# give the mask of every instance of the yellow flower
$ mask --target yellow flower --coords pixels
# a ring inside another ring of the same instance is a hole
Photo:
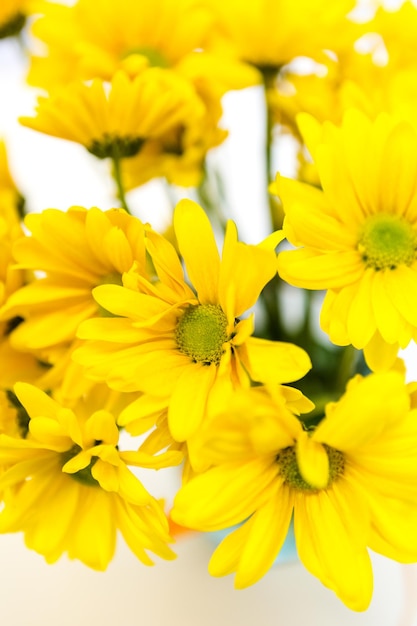
[[[150,495],[128,467],[130,465],[156,469],[179,463],[181,456],[174,452],[153,457],[142,452],[121,452],[118,448],[119,435],[114,416],[103,407],[88,414],[88,403],[80,403],[73,411],[59,404],[37,388],[25,383],[18,383],[15,387],[16,396],[30,416],[28,420],[28,436],[24,439],[0,434],[0,463],[5,469],[0,478],[0,489],[7,489],[4,508],[0,514],[0,532],[24,531],[26,545],[44,555],[48,562],[53,563],[65,552],[95,569],[104,570],[114,554],[117,529],[121,532],[126,542],[138,558],[147,565],[152,565],[148,550],[163,558],[171,559],[175,556],[166,544],[170,541],[167,521],[160,504]]]
[[[284,230],[287,239],[298,249],[281,252],[278,256],[278,270],[281,277],[291,284],[308,289],[327,290],[321,314],[321,326],[329,335],[332,342],[338,345],[352,344],[356,349],[363,349],[368,363],[373,370],[389,368],[395,360],[399,347],[404,348],[417,334],[417,199],[414,182],[417,172],[417,134],[407,122],[397,122],[383,114],[373,123],[354,109],[347,113],[340,129],[326,122],[322,127],[308,115],[299,117],[302,131],[316,164],[323,191],[289,179],[279,178],[273,189],[282,199],[285,213]]]
[[[204,76],[215,83],[229,89],[245,87],[258,80],[252,69],[222,56],[211,55],[212,41],[216,32],[213,12],[208,5],[197,0],[162,0],[156,4],[147,0],[139,3],[134,0],[120,0],[117,4],[104,0],[78,0],[72,7],[65,7],[45,2],[39,19],[35,21],[33,28],[34,35],[42,40],[47,49],[46,56],[33,58],[29,76],[30,83],[49,89],[75,79],[87,80],[98,77],[109,81],[118,70],[123,70],[133,77],[148,67],[170,68],[193,79],[193,66],[198,65]]]
[[[93,290],[98,304],[118,317],[89,320],[81,326],[78,334],[81,338],[91,340],[74,353],[74,358],[87,368],[87,375],[97,380],[105,380],[112,387],[125,391],[140,390],[153,396],[166,398],[169,426],[175,440],[182,441],[190,437],[202,421],[208,396],[215,388],[248,386],[251,379],[257,381],[287,382],[302,377],[310,369],[310,361],[304,350],[292,345],[251,337],[253,330],[253,315],[241,320],[241,315],[255,304],[262,289],[275,274],[276,256],[274,249],[280,239],[276,233],[257,246],[238,243],[236,228],[232,222],[228,223],[221,260],[208,218],[199,206],[186,199],[177,204],[174,216],[174,226],[180,252],[185,262],[187,273],[195,291],[186,284],[180,261],[173,247],[164,238],[153,233],[147,236],[147,247],[159,278],[157,282],[150,282],[136,271],[124,276],[124,286],[104,285]]]
[[[382,37],[389,59],[389,63],[397,67],[401,68],[411,67],[415,65],[415,56],[417,49],[415,34],[417,26],[417,8],[412,0],[406,0],[396,9],[380,6],[378,8],[373,19],[370,23],[369,28],[370,32],[377,33]]]
[[[198,117],[185,119],[182,124],[177,126],[161,136],[149,140],[136,157],[124,160],[122,164],[123,180],[127,189],[136,187],[153,178],[163,176],[172,184],[183,186],[199,186],[203,175],[205,158],[210,149],[220,144],[226,137],[228,133],[218,126],[223,113],[220,96],[214,91],[209,81],[205,80],[196,81],[196,91],[204,106],[204,114]]]
[[[34,34],[42,40],[49,50],[47,56],[35,58],[35,64],[30,73],[30,82],[51,88],[51,77],[59,78],[59,82],[64,83],[74,77],[84,79],[99,77],[110,79],[121,68],[133,76],[148,66],[171,67],[188,54],[203,47],[213,25],[213,18],[207,7],[198,0],[162,0],[156,4],[148,0],[139,3],[134,0],[121,0],[116,4],[107,0],[78,0],[72,7],[58,7],[51,3],[45,3],[41,16],[33,26]]]
[[[2,318],[8,320],[17,316],[25,318],[10,335],[11,342],[14,348],[25,351],[30,350],[55,367],[57,377],[61,379],[65,393],[73,396],[78,394],[77,386],[84,384],[79,368],[70,362],[70,354],[80,322],[97,314],[100,310],[92,295],[93,287],[108,282],[122,283],[122,273],[129,270],[134,261],[146,274],[145,226],[137,219],[118,209],[102,212],[98,207],[87,210],[81,207],[72,207],[66,213],[52,208],[26,217],[26,225],[32,235],[17,240],[14,249],[14,254],[20,268],[43,273],[43,277],[39,277],[12,293],[1,310]]]
[[[209,0],[209,5],[213,7],[219,19],[226,43],[235,50],[240,58],[261,68],[267,67],[278,68],[298,56],[309,56],[324,49],[333,49],[345,36],[351,25],[346,17],[355,4],[352,0],[342,0],[331,5],[325,0],[302,0],[295,3],[291,0],[254,0],[249,3],[243,3],[238,0],[230,0],[226,2],[219,0]]]
[[[5,141],[0,140],[0,216],[4,218],[9,229],[15,228],[16,224],[20,224],[20,215],[24,203],[24,199],[19,191],[11,174],[9,166]]]
[[[112,157],[116,158],[131,157],[138,153],[147,139],[161,136],[190,118],[195,118],[202,114],[203,109],[190,84],[170,71],[153,68],[142,73],[132,81],[124,72],[118,72],[112,79],[107,91],[105,83],[99,79],[93,80],[91,84],[76,82],[60,88],[54,95],[39,98],[36,118],[25,117],[19,118],[22,124],[47,134],[79,143],[98,158]]]
[[[182,111],[175,125],[149,137],[132,163],[125,164],[127,188],[133,188],[152,178],[163,176],[173,183],[187,186],[199,184],[203,173],[204,158],[209,149],[220,144],[228,134],[218,126],[222,113],[221,98],[227,90],[244,88],[259,81],[258,73],[248,65],[215,53],[206,48],[207,41],[213,38],[213,14],[207,6],[197,0],[164,0],[156,5],[148,1],[137,3],[130,0],[122,0],[116,4],[103,0],[79,0],[72,8],[46,4],[43,15],[34,25],[34,31],[48,47],[48,56],[34,58],[28,82],[42,86],[51,92],[66,85],[70,81],[99,79],[110,82],[119,71],[132,79],[152,68],[160,73],[175,76],[189,95],[189,109],[177,102]],[[166,112],[157,117],[163,94],[154,93],[152,102],[143,103],[146,110],[138,113],[138,119],[149,116],[162,126]],[[174,89],[170,100],[178,100],[178,91]],[[171,89],[167,82],[165,90]]]
[[[31,0],[2,0],[0,8],[0,40],[7,37],[17,35],[20,33],[26,22],[26,17],[30,11]]]
[[[177,494],[171,516],[175,522],[190,528],[205,531],[220,530],[239,524],[222,542],[213,554],[208,569],[213,576],[221,576],[236,572],[235,587],[242,588],[253,584],[268,571],[280,550],[293,517],[298,555],[305,567],[338,595],[347,606],[355,610],[366,610],[372,596],[372,568],[367,548],[403,562],[416,561],[417,541],[415,530],[417,519],[417,413],[410,410],[410,401],[402,375],[393,372],[354,378],[349,384],[346,392],[338,402],[327,405],[326,415],[313,432],[303,430],[300,421],[288,412],[280,397],[269,395],[261,388],[249,390],[238,402],[223,410],[209,426],[206,436],[206,455],[212,454],[213,467],[191,479]]]
[[[13,250],[14,243],[23,237],[23,231],[21,226],[19,212],[22,207],[23,199],[16,186],[9,170],[5,143],[0,140],[0,306],[4,304],[11,295],[23,286],[27,278],[24,270],[16,266]],[[24,351],[18,351],[11,346],[10,339],[11,332],[22,322],[20,317],[12,313],[3,318],[0,322],[0,389],[10,389],[17,380],[33,381],[43,373],[43,369],[39,364],[34,356]]]

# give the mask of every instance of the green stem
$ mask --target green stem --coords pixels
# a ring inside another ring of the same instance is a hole
[[[265,117],[265,180],[271,227],[274,231],[282,228],[282,220],[279,219],[280,213],[277,201],[269,192],[269,186],[274,177],[273,166],[274,121],[269,100],[269,91],[273,88],[280,68],[266,66],[259,68],[263,77]],[[282,319],[280,307],[282,303],[280,296],[282,282],[277,274],[265,287],[261,295],[264,304],[268,319],[267,325],[269,338],[275,340],[286,340],[286,334]]]
[[[113,177],[116,183],[117,189],[117,196],[119,200],[122,207],[127,213],[132,214],[127,203],[126,199],[125,190],[122,178],[121,165],[121,160],[119,155],[113,154],[112,158],[113,166]]]
[[[206,167],[204,169],[203,178],[196,190],[199,202],[209,216],[216,220],[223,232],[226,230],[227,220],[222,211],[222,206],[224,202],[224,198],[220,197],[222,195],[219,191],[219,181],[215,180],[215,185],[211,183]],[[213,192],[215,187],[215,195]]]
[[[342,394],[345,390],[345,388],[348,381],[353,375],[355,372],[357,361],[359,356],[359,352],[351,345],[349,345],[344,348],[341,356],[340,363],[337,375],[336,387]]]
[[[275,172],[273,168],[274,121],[269,99],[269,93],[274,87],[279,70],[279,68],[273,67],[263,67],[261,71],[263,79],[264,93],[265,115],[266,124],[265,129],[265,162],[266,184],[268,190],[270,183],[274,180]],[[274,231],[282,228],[282,220],[280,214],[278,202],[268,191],[268,200],[271,224]]]

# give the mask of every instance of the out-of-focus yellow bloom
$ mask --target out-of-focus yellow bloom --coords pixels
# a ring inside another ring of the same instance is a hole
[[[336,55],[330,53],[314,57],[318,62],[308,73],[297,73],[288,69],[269,93],[269,101],[275,122],[290,128],[297,138],[301,140],[295,119],[299,112],[308,112],[321,122],[328,121],[340,124],[347,108],[357,108],[373,119],[382,111],[415,124],[416,78],[417,68],[413,51],[416,47],[415,34],[417,26],[417,7],[411,2],[405,2],[394,12],[380,7],[373,19],[361,26],[362,40],[346,42],[346,46],[339,46]]]
[[[212,460],[210,469],[192,478],[177,494],[171,514],[174,521],[189,528],[205,531],[221,530],[239,524],[221,543],[212,556],[209,566],[211,575],[220,576],[236,573],[235,586],[240,589],[258,581],[271,567],[283,544],[293,516],[298,555],[305,567],[338,595],[350,609],[361,611],[368,607],[372,594],[372,567],[367,548],[402,562],[413,562],[417,559],[416,512],[417,480],[417,414],[410,410],[410,399],[402,376],[396,372],[354,378],[339,401],[326,406],[326,416],[313,431],[306,432],[297,418],[292,416],[279,394],[268,395],[263,388],[251,389],[221,410],[205,430],[205,456]]]
[[[49,90],[76,78],[86,80],[99,77],[109,81],[118,70],[123,70],[133,77],[148,67],[170,68],[191,78],[195,61],[207,79],[227,89],[241,88],[257,81],[256,74],[249,68],[224,56],[211,55],[212,41],[217,32],[214,14],[208,4],[199,0],[162,0],[156,4],[150,0],[145,0],[139,3],[134,0],[121,0],[116,4],[109,0],[79,0],[72,6],[63,6],[48,2],[44,3],[40,16],[33,26],[33,33],[47,45],[47,54],[42,57],[34,57],[28,79],[30,83],[43,87]]]
[[[0,40],[7,37],[18,35],[25,25],[27,15],[31,13],[31,5],[34,4],[32,0],[2,0],[0,7]]]
[[[389,63],[394,67],[404,68],[415,65],[415,61],[417,52],[417,43],[415,35],[417,27],[417,7],[412,0],[405,0],[401,5],[394,9],[390,9],[380,5],[377,10],[373,19],[369,25],[369,31],[381,36],[388,55]]]
[[[218,17],[223,34],[225,48],[233,49],[239,58],[260,68],[278,68],[299,56],[311,56],[325,49],[336,49],[346,37],[351,38],[351,29],[355,28],[346,16],[356,3],[351,0],[344,0],[330,4],[324,0],[302,0],[295,3],[291,0],[255,0],[243,4],[240,0],[208,0],[210,5]]]
[[[185,441],[197,430],[203,420],[208,397],[219,389],[249,385],[251,380],[258,381],[288,382],[302,377],[310,368],[310,360],[305,351],[293,345],[253,337],[253,315],[244,319],[239,319],[257,300],[262,289],[274,277],[276,262],[275,248],[280,238],[275,232],[257,246],[238,243],[235,223],[228,223],[221,259],[209,220],[201,208],[190,200],[183,200],[177,205],[174,215],[174,225],[178,244],[193,289],[186,282],[180,260],[173,246],[164,238],[153,233],[147,236],[147,247],[160,280],[151,282],[135,270],[124,276],[124,286],[104,285],[93,290],[98,304],[116,316],[86,321],[79,329],[79,337],[90,340],[74,354],[74,358],[88,369],[86,374],[97,380],[104,380],[113,388],[125,391],[142,391],[153,396],[165,398],[170,432],[177,441]]]
[[[109,0],[79,0],[72,6],[61,6],[48,2],[44,4],[42,14],[33,27],[34,34],[48,46],[48,54],[44,57],[35,58],[29,77],[30,82],[50,89],[52,77],[60,84],[76,78],[83,80],[98,77],[109,80],[120,68],[133,76],[147,67],[172,67],[193,51],[204,47],[213,27],[213,17],[207,6],[199,0],[163,0],[157,3],[150,0],[144,0],[139,3],[134,0],[120,0],[117,4]]]
[[[312,117],[305,115],[300,118],[301,130],[317,167],[323,191],[290,179],[278,178],[274,190],[281,197],[285,213],[284,229],[287,239],[298,249],[281,252],[278,257],[278,270],[282,278],[291,284],[308,289],[327,290],[321,314],[321,325],[336,345],[352,345],[358,349],[363,349],[369,365],[374,370],[389,368],[394,362],[399,348],[407,346],[411,339],[417,339],[417,198],[415,184],[417,173],[417,134],[411,125],[382,115],[373,122],[357,111],[351,110],[345,116],[343,124],[340,129],[327,122],[321,127]]]
[[[72,83],[66,88],[62,88],[53,96],[39,98],[36,118],[24,117],[20,119],[21,123],[38,131],[82,144],[93,154],[99,158],[114,157],[131,157],[138,153],[149,138],[160,137],[186,123],[186,120],[198,118],[203,112],[202,105],[189,83],[171,72],[155,68],[144,72],[131,81],[125,73],[119,72],[114,76],[107,91],[105,83],[97,79],[90,84]]]
[[[15,184],[9,169],[5,143],[0,140],[0,307],[4,304],[9,296],[24,285],[28,277],[23,269],[16,267],[13,251],[13,244],[23,236],[19,213],[22,207],[23,199]],[[15,350],[10,343],[10,333],[22,321],[19,317],[12,314],[0,320],[0,389],[10,389],[16,380],[34,381],[43,371],[36,358],[25,351]]]
[[[125,183],[130,189],[154,177],[166,177],[170,182],[184,186],[198,185],[202,179],[204,159],[209,149],[220,144],[228,134],[218,126],[222,115],[221,98],[226,91],[246,87],[259,81],[258,73],[246,64],[214,53],[207,46],[215,31],[212,12],[206,4],[196,0],[165,0],[156,4],[148,1],[137,3],[130,0],[122,0],[116,4],[107,0],[80,0],[73,7],[65,7],[47,3],[44,8],[44,15],[34,24],[34,31],[48,46],[48,56],[34,58],[28,81],[52,92],[63,87],[68,81],[99,79],[110,82],[120,70],[133,79],[150,68],[178,77],[179,84],[188,83],[188,110],[182,102],[183,116],[179,115],[177,123],[169,128],[153,134],[133,162],[125,164]],[[155,93],[151,102],[145,102],[146,113],[138,109],[137,120],[152,114],[152,119],[159,122],[158,112],[169,121],[169,113],[160,110],[161,94]],[[170,99],[179,106],[177,95],[173,92]],[[120,112],[113,112],[114,122],[121,118]],[[171,89],[166,82],[165,91]]]
[[[110,283],[122,283],[122,273],[128,271],[134,262],[146,276],[145,227],[138,219],[128,215],[121,208],[104,212],[95,207],[89,210],[79,207],[72,207],[66,212],[49,209],[40,214],[29,214],[25,222],[32,235],[20,239],[15,245],[14,253],[19,266],[27,270],[44,272],[44,276],[33,281],[10,294],[2,310],[2,318],[7,320],[17,316],[25,318],[10,335],[11,344],[18,350],[31,351],[55,368],[46,374],[49,385],[62,383],[64,396],[77,397],[86,383],[81,375],[79,368],[71,362],[71,353],[79,324],[84,320],[97,314],[100,310],[92,295],[93,288],[100,284]],[[103,315],[108,314],[101,309]]]
[[[170,540],[167,521],[160,504],[150,495],[128,467],[130,465],[156,469],[180,462],[182,456],[175,452],[164,453],[156,457],[140,452],[121,452],[118,448],[119,435],[114,416],[104,408],[97,409],[91,414],[87,412],[88,406],[81,402],[73,411],[60,404],[35,387],[24,383],[17,383],[14,392],[29,416],[27,438],[16,438],[4,434],[0,435],[0,463],[5,469],[0,478],[0,489],[7,489],[4,508],[0,514],[0,532],[24,531],[26,545],[44,555],[48,563],[54,562],[65,552],[95,569],[105,570],[114,553],[117,529],[121,532],[128,545],[140,560],[148,566],[153,563],[146,551],[150,551],[163,558],[170,559],[176,557],[167,545]]]
[[[163,176],[172,184],[183,186],[198,186],[202,180],[204,160],[208,151],[212,148],[222,143],[228,133],[218,126],[223,115],[220,99],[216,93],[210,92],[210,84],[205,80],[198,87],[198,95],[204,105],[203,115],[185,118],[183,122],[161,136],[148,140],[136,157],[124,160],[122,164],[123,180],[127,190],[136,187],[153,178]]]

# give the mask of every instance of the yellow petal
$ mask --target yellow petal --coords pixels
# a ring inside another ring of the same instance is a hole
[[[295,503],[295,512],[294,519],[297,548],[300,559],[308,570],[320,579],[322,583],[334,590],[344,603],[353,610],[362,611],[368,607],[371,599],[373,586],[371,561],[366,549],[366,544],[361,541],[363,533],[355,534],[356,521],[352,523],[352,519],[359,515],[355,500],[351,499],[343,508],[332,495],[330,491],[322,491],[312,497],[305,497],[302,493]],[[350,517],[344,518],[346,509],[350,512]],[[364,526],[368,523],[365,517]]]
[[[394,343],[390,344],[383,340],[379,332],[377,330],[369,343],[364,348],[364,354],[365,360],[370,369],[375,372],[383,372],[392,368],[396,360],[400,347],[398,343]]]
[[[265,502],[265,490],[276,478],[276,468],[270,460],[256,459],[245,463],[239,462],[229,463],[216,467],[196,476],[180,489],[174,500],[174,507],[171,513],[172,519],[176,522],[187,527],[205,531],[220,530],[242,522]]]
[[[372,302],[376,326],[383,340],[394,345],[403,334],[405,327],[405,322],[393,300],[388,295],[384,278],[385,272],[376,272],[374,276],[372,284]]]
[[[382,430],[390,423],[403,418],[409,408],[410,403],[402,375],[396,372],[372,374],[364,378],[355,387],[350,387],[338,402],[332,407],[332,411],[320,423],[312,436],[314,440],[325,443],[339,450],[354,450],[377,437]]]
[[[275,342],[259,338],[249,337],[245,343],[239,351],[240,356],[252,379],[255,381],[274,384],[279,383],[291,382],[299,379],[305,375],[311,368],[311,362],[309,357],[304,350],[293,344],[281,342]]]
[[[417,326],[417,269],[412,268],[405,265],[401,265],[392,271],[386,271],[384,274],[384,282],[387,293],[402,316],[413,326]]]
[[[267,503],[253,514],[250,532],[242,549],[235,579],[235,587],[241,589],[253,584],[266,574],[273,564],[286,538],[290,524],[293,510],[293,493],[289,488],[275,486],[270,491],[270,497]]]
[[[212,228],[208,219],[202,208],[192,201],[186,199],[179,201],[174,213],[174,226],[180,252],[184,259],[190,280],[197,292],[200,303],[218,303],[218,287],[220,264],[220,258]]]
[[[326,451],[323,445],[312,439],[307,432],[302,431],[299,436],[296,443],[296,455],[298,467],[301,475],[308,484],[318,489],[324,489],[327,485],[329,481],[329,459]]]
[[[308,289],[330,289],[335,288],[339,289],[360,279],[364,270],[364,265],[359,253],[355,250],[322,253],[307,248],[298,249],[278,253],[278,272],[282,279],[292,285]]]
[[[375,332],[376,327],[372,297],[372,287],[375,276],[375,272],[371,269],[367,269],[364,273],[357,285],[357,289],[352,298],[347,313],[347,330],[351,343],[358,349],[362,349],[371,339]]]
[[[108,493],[98,488],[85,487],[80,493],[77,509],[77,515],[71,528],[71,533],[68,539],[68,554],[70,558],[77,558],[92,568],[98,570],[104,570],[114,555],[116,539],[116,531],[113,510]]]
[[[213,364],[209,366],[196,363],[191,363],[183,370],[176,383],[169,402],[168,415],[168,424],[173,437],[177,441],[184,441],[190,437],[197,429],[204,418],[208,396],[213,385],[217,374],[217,367]]]
[[[25,408],[28,413],[31,417],[41,416],[55,419],[58,412],[62,407],[48,395],[36,387],[27,383],[19,382],[15,384],[14,389],[16,395]]]
[[[219,288],[219,301],[230,323],[255,304],[263,287],[276,275],[276,255],[273,249],[269,250],[264,247],[249,245],[237,241],[236,227],[230,220],[227,226],[222,256],[222,261],[220,269]]]

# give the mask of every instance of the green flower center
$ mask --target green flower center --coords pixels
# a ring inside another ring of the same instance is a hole
[[[295,446],[291,446],[282,450],[276,457],[276,461],[280,467],[281,474],[284,478],[284,483],[296,490],[306,492],[318,492],[319,490],[307,483],[300,473],[296,457],[296,453]],[[325,444],[323,444],[328,456],[329,462],[329,478],[327,488],[344,473],[345,465],[345,458],[343,453]]]
[[[0,25],[0,39],[18,35],[21,31],[25,25],[26,21],[26,17],[22,12],[18,12],[13,15],[4,23]]]
[[[387,269],[393,270],[399,265],[404,264],[409,266],[415,261],[417,254],[417,233],[407,221],[402,218],[395,215],[382,214],[373,216],[368,219],[365,224],[359,241],[358,248],[366,265],[373,268],[377,271]]]
[[[219,305],[205,304],[206,305],[189,306],[179,320],[175,332],[175,337],[180,351],[191,358],[195,362],[203,363],[206,365],[214,364],[218,365],[224,351],[223,346],[224,342],[228,340],[227,329],[227,319],[223,311]]]
[[[119,136],[112,134],[105,133],[100,139],[94,139],[89,146],[86,146],[88,151],[98,158],[102,159],[109,158],[118,159],[132,157],[138,154],[144,142],[143,138],[131,136]]]
[[[156,49],[144,46],[130,49],[125,53],[123,54],[122,58],[125,59],[132,55],[139,55],[144,57],[148,60],[149,66],[153,67],[157,67],[166,68],[170,66],[166,58]]]
[[[96,461],[97,461],[98,457],[93,457],[89,465],[86,467],[74,473],[68,473],[67,475],[78,482],[86,486],[92,486],[96,487],[100,485],[98,482],[92,475],[91,470]],[[61,454],[62,466],[79,453],[81,450],[80,446],[74,445],[71,449]]]

